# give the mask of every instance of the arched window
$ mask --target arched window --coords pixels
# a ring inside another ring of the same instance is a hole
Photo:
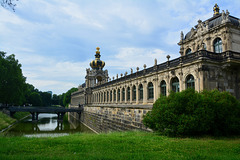
[[[122,101],[125,101],[125,88],[122,88]]]
[[[213,43],[214,47],[214,52],[217,53],[221,53],[222,51],[222,40],[220,38],[216,38]]]
[[[153,84],[154,83],[150,82],[148,84],[148,99],[153,99],[154,97],[154,89]]]
[[[120,101],[120,90],[119,88],[117,94],[118,94],[117,97],[118,95],[117,101]]]
[[[167,96],[166,95],[166,83],[163,79],[160,84],[161,95]]]
[[[179,83],[179,79],[176,77],[172,79],[172,84],[171,82],[172,86],[172,90],[175,92],[179,92],[180,90]]]
[[[127,90],[127,101],[131,100],[130,99],[130,87],[128,87]]]
[[[191,88],[195,89],[195,83],[193,75],[191,75],[191,74],[187,76],[186,79],[186,88]]]
[[[143,85],[141,83],[139,86],[139,90],[138,88],[139,92],[139,100],[143,100]]]
[[[112,102],[112,89],[110,92],[110,102]]]
[[[114,101],[116,101],[116,90],[114,88]]]
[[[134,85],[132,89],[132,100],[135,101],[136,99],[136,86]]]
[[[186,51],[186,55],[190,54],[191,53],[192,53],[190,48],[189,47]]]

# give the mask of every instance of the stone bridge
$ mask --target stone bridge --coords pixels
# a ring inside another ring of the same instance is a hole
[[[80,117],[83,107],[77,108],[72,108],[56,107],[27,107],[19,106],[17,107],[13,106],[6,109],[10,111],[10,116],[12,116],[17,112],[27,112],[31,113],[32,117],[32,121],[38,121],[38,115],[41,113],[54,113],[58,115],[58,121],[62,121],[64,116],[66,112],[75,112],[79,114]]]

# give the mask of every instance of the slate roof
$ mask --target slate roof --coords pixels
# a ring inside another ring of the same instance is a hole
[[[203,22],[205,26],[205,22],[208,21],[209,21],[209,29],[213,28],[217,26],[221,25],[222,19],[222,14],[218,14],[220,15],[216,15]],[[230,23],[234,25],[235,26],[240,26],[239,19],[230,15],[229,16]],[[189,38],[190,38],[191,34],[191,31],[190,31],[185,35],[184,40],[185,40]],[[195,29],[197,26],[196,24]]]

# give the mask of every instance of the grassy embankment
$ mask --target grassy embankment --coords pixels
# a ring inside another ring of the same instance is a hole
[[[174,160],[178,159],[181,160],[188,159],[186,160],[216,159],[221,160],[223,159],[240,160],[240,138],[185,138],[170,138],[152,133],[140,132],[115,132],[117,133],[101,134],[75,134],[68,136],[53,138],[37,138],[15,137],[6,137],[0,136],[0,159],[68,159],[94,159],[111,159],[115,160],[120,159],[128,160],[155,159],[165,159]]]
[[[19,112],[15,113],[13,118],[10,117],[0,111],[0,131],[5,128],[12,124],[18,120],[19,120],[24,117],[30,114],[27,112]]]

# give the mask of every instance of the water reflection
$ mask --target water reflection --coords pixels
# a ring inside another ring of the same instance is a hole
[[[76,120],[71,118],[69,119],[73,120],[70,123],[66,120],[62,121],[64,122],[59,122],[57,119],[57,114],[39,114],[39,118],[38,122],[34,123],[33,124],[31,116],[21,122],[17,124],[6,132],[5,135],[14,135],[14,136],[18,135],[22,135],[28,137],[34,137],[51,136],[53,137],[67,135],[71,133],[82,132],[93,133],[91,130]]]

